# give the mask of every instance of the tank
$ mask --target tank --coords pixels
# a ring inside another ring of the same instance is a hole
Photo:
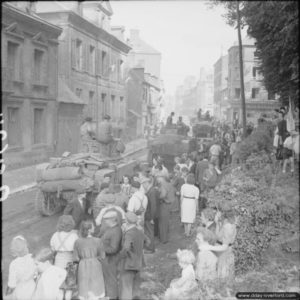
[[[154,156],[158,155],[162,157],[164,161],[164,165],[170,170],[174,165],[174,159],[176,156],[180,156],[184,153],[190,153],[197,150],[197,140],[189,136],[179,135],[177,132],[177,128],[176,127],[162,130],[161,134],[149,140],[148,149],[148,163],[151,164]]]
[[[87,192],[87,200],[92,207],[96,197],[100,191],[100,186],[104,179],[105,175],[110,175],[112,184],[119,184],[124,174],[133,175],[134,168],[140,163],[135,160],[129,158],[119,157],[111,158],[99,153],[87,153],[69,154],[67,153],[61,157],[51,157],[49,163],[40,165],[36,171],[36,180],[38,184],[38,190],[36,195],[35,204],[37,212],[44,216],[50,216],[57,213],[63,209],[76,195],[77,189]]]

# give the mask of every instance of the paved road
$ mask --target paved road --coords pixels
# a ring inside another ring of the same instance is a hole
[[[12,238],[17,235],[23,235],[28,241],[31,254],[32,253],[36,252],[38,249],[49,246],[50,239],[55,230],[58,218],[62,214],[61,212],[53,216],[47,217],[43,217],[37,214],[35,210],[35,197],[37,192],[36,188],[17,194],[11,195],[7,200],[3,202],[2,208],[3,212],[2,217],[2,274],[3,290],[6,289],[9,263],[12,259],[9,252],[10,243]],[[136,154],[132,157],[142,160],[146,160],[146,151],[143,151],[138,154]]]

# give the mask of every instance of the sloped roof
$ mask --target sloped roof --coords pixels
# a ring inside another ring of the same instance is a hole
[[[130,44],[132,47],[132,52],[138,53],[157,54],[161,54],[160,52],[155,49],[150,45],[139,38],[138,40],[130,40]]]
[[[76,94],[71,91],[71,90],[63,80],[58,80],[58,94],[57,101],[60,102],[65,103],[82,104],[82,105],[85,104],[84,100],[79,98]]]

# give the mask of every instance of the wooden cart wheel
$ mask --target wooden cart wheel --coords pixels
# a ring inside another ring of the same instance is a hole
[[[41,215],[46,216],[50,216],[55,214],[60,211],[62,207],[60,203],[60,199],[56,197],[58,196],[56,192],[44,192],[40,190],[38,190],[36,196],[35,203],[36,209]]]

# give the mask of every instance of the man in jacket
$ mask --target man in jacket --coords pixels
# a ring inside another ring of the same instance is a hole
[[[139,285],[139,275],[144,265],[143,250],[144,244],[147,240],[147,239],[142,230],[138,229],[137,225],[138,219],[136,215],[132,212],[126,212],[126,226],[123,235],[122,249],[119,254],[120,262],[120,289],[119,300],[130,300],[134,297],[137,292],[137,289]]]
[[[70,215],[73,217],[75,224],[75,229],[79,229],[80,223],[84,220],[85,220],[87,216],[86,213],[86,192],[83,190],[78,190],[77,193],[77,198],[72,201],[68,203],[64,210],[64,215]]]
[[[154,178],[152,177],[146,179],[146,178],[142,181],[142,185],[146,193],[146,195],[148,199],[148,203],[144,219],[145,217],[144,227],[145,235],[149,238],[150,242],[149,246],[145,252],[146,253],[154,253],[155,251],[154,236],[154,221],[157,217],[157,207],[158,195],[158,191],[154,186]]]
[[[118,299],[118,277],[117,279],[118,271],[118,255],[121,249],[122,236],[122,232],[121,227],[118,221],[118,216],[116,211],[109,211],[103,216],[103,220],[106,226],[106,230],[102,234],[100,237],[103,243],[104,249],[106,256],[103,262],[102,261],[104,279],[105,283],[106,295],[111,299]]]

